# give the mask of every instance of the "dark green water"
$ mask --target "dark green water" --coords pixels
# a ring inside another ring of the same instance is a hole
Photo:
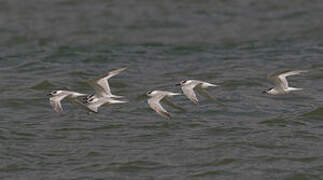
[[[216,1],[202,0],[157,1],[73,0],[24,0],[0,1],[0,179],[177,179],[281,179],[294,180],[323,179],[323,22],[323,2],[316,0],[255,1],[221,0]],[[113,93],[126,96],[130,103],[124,105],[102,108],[99,114],[90,115],[66,102],[62,103],[66,114],[58,116],[50,106],[46,94],[53,89],[70,89],[88,93],[92,92],[86,81],[98,75],[123,66],[128,66],[128,70],[110,80]],[[173,102],[186,109],[185,113],[165,106],[172,116],[172,120],[165,120],[149,109],[143,94],[149,90],[159,89],[176,92],[180,90],[174,85],[183,79],[196,79],[221,84],[219,88],[208,90],[225,105],[221,107],[200,97],[201,103],[197,106],[184,97],[171,98]],[[262,91],[273,86],[267,79],[269,73],[290,69],[305,69],[311,72],[289,78],[291,85],[305,90],[278,97],[263,95]]]

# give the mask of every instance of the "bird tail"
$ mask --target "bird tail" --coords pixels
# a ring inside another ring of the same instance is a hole
[[[170,96],[172,96],[183,95],[181,93],[171,93]]]
[[[110,101],[111,104],[115,104],[128,103],[128,101],[126,100],[114,100],[116,99]]]
[[[124,96],[112,95],[109,96],[112,98],[124,98]]]
[[[291,91],[299,91],[304,89],[302,88],[288,87],[290,88],[287,88]]]
[[[206,83],[206,82],[202,84],[201,87],[204,88],[211,87],[215,87],[220,86],[215,84],[210,83]]]
[[[208,83],[207,85],[211,87],[215,87],[219,86],[219,85]]]

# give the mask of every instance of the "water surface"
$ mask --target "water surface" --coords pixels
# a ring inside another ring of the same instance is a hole
[[[97,0],[89,2],[80,0],[26,1],[11,0],[0,4],[0,175],[1,179],[229,179],[323,179],[323,101],[323,68],[322,17],[323,3],[319,1],[257,1],[253,0],[241,1],[230,0],[214,1],[131,1]],[[89,93],[93,91],[85,81],[96,76],[127,65],[128,70],[110,80],[113,93],[126,96],[131,103],[104,108],[97,114],[91,116],[67,102],[62,103],[66,114],[58,116],[49,105],[46,94],[53,89],[69,89]],[[172,98],[173,102],[185,108],[186,113],[165,106],[172,116],[171,120],[165,120],[149,109],[144,93],[153,89],[180,91],[174,84],[186,79],[197,79],[220,84],[219,88],[207,90],[225,106],[219,106],[199,96],[200,105],[195,105],[183,96]],[[305,90],[284,96],[274,97],[260,93],[273,85],[266,79],[269,73],[290,69],[306,69],[310,72],[289,78],[291,85]]]

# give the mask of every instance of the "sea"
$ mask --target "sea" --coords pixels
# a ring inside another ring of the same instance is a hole
[[[159,1],[139,0],[2,0],[0,4],[0,179],[29,180],[86,180],[90,179],[101,180],[244,180],[314,180],[323,179],[323,0],[163,0]],[[70,90],[88,94],[95,93],[88,80],[122,67],[128,69],[109,80],[111,91],[129,101],[125,104],[101,107],[98,113],[89,114],[66,100],[62,100],[63,114],[56,113],[50,105],[47,94],[54,90]],[[186,110],[181,111],[162,104],[172,118],[165,119],[153,111],[147,104],[146,91],[161,90],[181,93],[181,88],[174,85],[183,80],[200,80],[219,85],[205,90],[221,104],[217,103],[197,94],[200,104],[195,104],[183,95],[170,98],[171,102]],[[274,85],[268,78],[271,74],[290,70],[305,70],[309,72],[287,77],[290,85],[304,90],[278,96],[263,94]]]

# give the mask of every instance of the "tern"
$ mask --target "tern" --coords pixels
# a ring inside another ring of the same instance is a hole
[[[195,88],[200,94],[201,95],[213,101],[218,103],[217,100],[216,100],[207,93],[204,89],[208,87],[216,87],[220,85],[212,84],[207,82],[196,80],[184,80],[179,83],[175,85],[180,86],[183,92],[185,96],[186,95],[188,99],[190,99],[193,103],[198,104],[199,104],[196,94],[194,91]]]
[[[51,105],[56,112],[58,113],[62,113],[63,111],[62,104],[61,106],[61,101],[65,98],[66,98],[71,101],[73,101],[73,99],[75,99],[80,96],[87,96],[87,94],[83,94],[76,92],[64,90],[55,90],[57,91],[53,91],[47,95],[51,96],[50,97],[49,100]]]
[[[99,76],[88,81],[88,82],[93,89],[94,87],[95,93],[95,94],[88,95],[84,100],[88,101],[90,103],[89,99],[94,98],[110,97],[113,98],[123,98],[123,96],[119,96],[115,95],[112,94],[110,88],[108,81],[110,78],[114,76],[127,69],[127,67],[124,67],[110,72],[106,74]]]
[[[286,78],[287,77],[292,75],[296,75],[307,72],[308,71],[302,70],[297,70],[295,71],[290,71],[279,73],[275,73],[271,75],[269,75],[268,79],[272,81],[274,85],[274,87],[267,90],[263,91],[263,93],[274,95],[279,95],[286,94],[292,91],[298,91],[303,89],[301,88],[289,87],[288,82]]]
[[[175,108],[183,110],[183,109],[179,107],[167,100],[168,97],[177,96],[177,95],[181,95],[180,93],[176,93],[165,91],[156,90],[152,91],[149,91],[145,94],[151,98],[148,99],[148,103],[151,108],[156,112],[163,117],[167,119],[170,119],[170,116],[168,112],[161,106],[160,102],[162,101],[171,106]]]

